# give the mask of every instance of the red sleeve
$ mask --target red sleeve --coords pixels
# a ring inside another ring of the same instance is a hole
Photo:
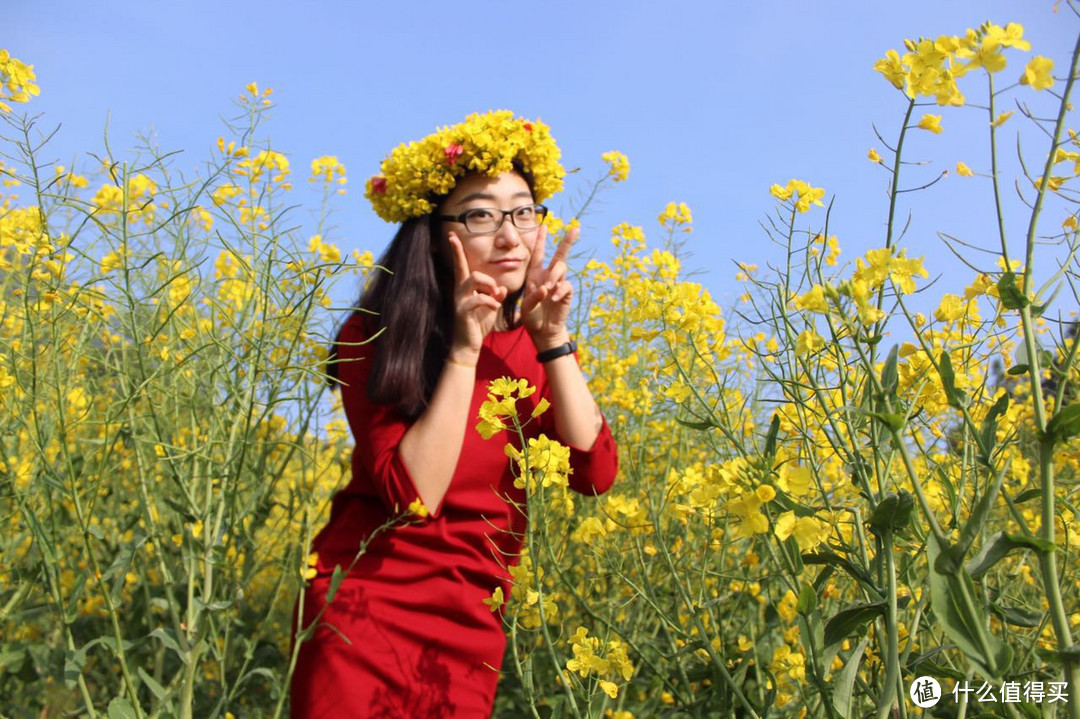
[[[617,473],[618,461],[617,448],[612,434],[606,420],[601,415],[602,425],[600,431],[591,448],[578,448],[563,440],[555,429],[554,412],[549,409],[541,418],[541,430],[570,448],[570,465],[573,470],[569,478],[569,485],[575,491],[584,495],[600,495],[612,487]],[[551,402],[550,386],[545,372],[542,396]]]
[[[338,372],[344,409],[355,441],[353,460],[354,481],[361,477],[358,488],[370,489],[380,498],[390,513],[404,512],[419,496],[412,478],[400,455],[400,442],[412,423],[391,406],[374,403],[368,398],[368,382],[378,339],[361,345],[367,338],[360,321],[355,316],[343,326],[338,342]],[[429,508],[430,518],[437,518],[439,508]]]

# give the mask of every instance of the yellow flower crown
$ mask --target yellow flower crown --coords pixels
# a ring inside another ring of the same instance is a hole
[[[380,217],[388,222],[397,223],[430,213],[434,207],[432,200],[446,195],[455,187],[457,179],[469,173],[478,173],[493,177],[516,168],[515,164],[531,178],[535,202],[542,202],[562,189],[565,171],[559,162],[560,152],[545,123],[515,117],[511,111],[501,110],[468,116],[464,122],[441,129],[419,141],[398,145],[380,165],[381,173],[367,180],[365,194]]]

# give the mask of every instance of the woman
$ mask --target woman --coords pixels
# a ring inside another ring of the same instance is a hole
[[[399,146],[382,164],[382,174],[368,181],[367,195],[382,218],[403,223],[380,263],[391,272],[375,274],[337,338],[335,367],[355,444],[352,482],[334,497],[329,523],[314,540],[318,571],[303,596],[304,627],[324,610],[312,639],[302,645],[292,685],[293,717],[490,717],[505,645],[501,616],[483,604],[497,586],[509,595],[509,566],[520,553],[524,528],[524,491],[516,488],[504,448],[509,435],[483,440],[473,428],[490,381],[503,376],[527,379],[538,391],[517,403],[524,417],[544,397],[552,407],[526,428],[531,436],[543,432],[571,446],[571,487],[584,494],[598,494],[610,488],[616,471],[616,447],[578,365],[566,324],[573,296],[564,263],[576,233],[569,233],[546,263],[543,199],[562,188],[558,149],[542,123],[520,120],[505,111],[472,116],[417,143]],[[335,565],[346,568],[375,529],[410,507],[423,518],[374,535],[329,604],[325,601]]]

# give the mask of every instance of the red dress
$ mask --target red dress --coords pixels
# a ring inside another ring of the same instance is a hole
[[[517,404],[524,417],[550,391],[543,366],[535,360],[537,349],[524,329],[490,333],[483,342],[461,455],[444,499],[423,522],[396,527],[375,537],[341,585],[311,639],[302,645],[291,688],[292,717],[369,717],[381,719],[490,718],[506,641],[501,615],[482,603],[499,585],[509,598],[509,573],[505,568],[520,552],[526,519],[502,497],[525,503],[524,491],[515,488],[504,446],[510,438],[505,432],[486,440],[473,428],[489,382],[499,377],[526,378],[538,391]],[[372,353],[378,349],[378,339],[365,346],[340,346],[342,361],[339,368],[344,406],[355,441],[350,484],[334,496],[329,522],[315,538],[312,550],[318,552],[317,574],[304,592],[304,626],[323,608],[334,565],[349,566],[362,540],[395,511],[407,508],[419,495],[399,453],[399,443],[411,423],[391,408],[369,402],[366,391]],[[605,492],[614,481],[617,465],[616,446],[606,422],[590,451],[571,448],[571,488],[588,495]],[[365,334],[358,314],[343,327],[340,342],[362,342]],[[552,410],[528,426],[526,434],[555,436]]]

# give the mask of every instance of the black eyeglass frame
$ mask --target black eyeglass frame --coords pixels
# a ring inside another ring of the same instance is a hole
[[[509,215],[512,225],[517,229],[523,231],[531,231],[539,228],[548,214],[548,208],[544,205],[537,203],[531,203],[508,210],[486,207],[469,209],[457,215],[438,215],[437,218],[444,221],[451,221],[463,224],[470,233],[480,235],[493,234],[499,231]],[[469,229],[466,219],[469,214],[480,211],[484,211],[502,214],[497,226],[493,229],[485,231],[476,231]],[[529,207],[533,208],[539,218],[535,227],[522,228],[517,225],[514,213]]]

